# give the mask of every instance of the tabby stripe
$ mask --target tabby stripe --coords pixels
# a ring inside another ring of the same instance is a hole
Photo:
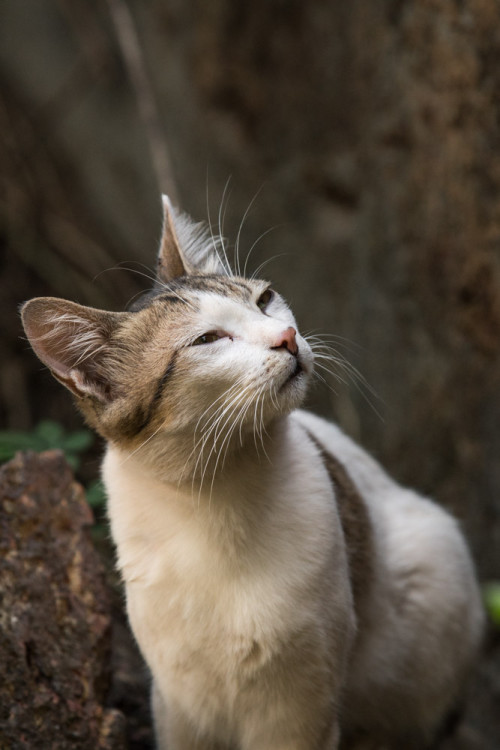
[[[158,380],[154,394],[146,408],[142,407],[138,408],[135,414],[135,418],[125,420],[127,424],[122,426],[122,432],[129,437],[134,437],[146,428],[153,418],[157,405],[160,400],[166,384],[174,372],[177,353],[175,351],[163,374]]]
[[[227,278],[216,275],[201,275],[199,276],[186,276],[174,283],[171,283],[170,288],[180,291],[187,289],[194,291],[199,291],[218,292],[222,294],[237,294],[245,299],[252,294],[252,290],[245,282],[232,278]]]
[[[179,304],[179,303],[183,304],[187,306],[188,302],[184,299],[181,297],[170,294],[166,294],[164,295],[160,295],[159,298],[162,301],[167,302],[171,304]]]
[[[154,414],[157,404],[161,398],[166,384],[174,372],[177,355],[175,351],[163,374],[158,380],[155,392],[150,402],[146,415],[145,423],[142,428],[143,430],[151,420]]]
[[[158,300],[172,304],[181,303],[188,306],[188,302],[181,297],[174,294],[165,293],[163,288],[158,288],[145,293],[138,299],[132,302],[128,307],[128,312],[138,312],[150,306],[154,302]]]
[[[370,589],[373,576],[374,556],[374,550],[373,531],[370,517],[363,498],[344,466],[339,460],[328,452],[316,437],[310,431],[306,429],[309,438],[318,450],[335,492],[340,519],[344,534],[354,601],[355,612],[359,616]]]

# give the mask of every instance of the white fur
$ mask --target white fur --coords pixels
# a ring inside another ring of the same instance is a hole
[[[167,200],[159,269],[166,287],[183,300],[180,315],[159,303],[133,314],[110,314],[51,299],[33,300],[23,307],[23,323],[38,355],[76,396],[89,421],[109,440],[102,471],[108,494],[111,528],[125,585],[129,621],[154,678],[153,707],[159,750],[337,750],[341,731],[351,740],[359,730],[378,749],[397,750],[429,741],[459,694],[480,640],[483,615],[471,561],[458,525],[438,506],[393,482],[371,458],[331,424],[295,408],[302,403],[314,359],[309,345],[299,334],[291,311],[278,295],[264,302],[265,282],[230,280],[224,259],[216,256],[218,241],[174,211]],[[344,477],[344,493],[353,505],[341,524],[336,493],[316,441],[345,467],[364,502],[371,524],[366,523],[363,505]],[[193,288],[181,276],[194,270],[226,275]],[[369,543],[356,559],[347,543],[359,525]],[[210,344],[200,346],[199,337],[211,332]],[[168,273],[182,274],[170,287]],[[152,331],[145,345],[146,320]]]
[[[290,309],[277,294],[263,311],[256,303],[267,285],[252,280],[244,296],[235,279],[227,294],[198,290],[190,314],[191,341],[177,341],[175,376],[160,406],[162,420],[154,433],[131,451],[109,443],[102,471],[109,496],[109,516],[125,586],[130,623],[153,676],[153,705],[159,750],[337,750],[341,730],[349,737],[361,729],[377,749],[392,750],[429,741],[460,693],[482,632],[482,610],[471,561],[457,524],[441,508],[394,483],[380,467],[336,427],[305,412],[292,411],[302,402],[314,359],[308,343],[297,333],[299,356],[283,345],[283,333],[297,327]],[[371,552],[356,575],[366,580],[363,602],[353,601],[345,530],[341,525],[334,489],[320,452],[308,432],[345,467],[366,505],[373,533]],[[174,218],[178,244],[162,250],[181,253],[189,263],[205,271],[221,271],[210,240],[166,203],[166,219]],[[192,345],[208,331],[217,335],[209,345]]]
[[[191,267],[195,267],[199,271],[210,274],[232,275],[228,260],[225,253],[223,238],[211,232],[204,223],[195,223],[189,216],[178,211],[171,202],[168,196],[162,195],[164,210],[168,210],[174,222],[178,243],[178,249],[189,263]]]
[[[155,678],[156,689],[170,710],[188,718],[198,734],[212,736],[244,750],[317,748],[297,742],[266,744],[254,724],[269,720],[269,706],[258,705],[263,714],[259,720],[244,700],[260,670],[277,658],[300,632],[311,630],[318,649],[318,630],[327,632],[333,617],[338,643],[326,645],[341,683],[355,630],[344,545],[328,477],[314,448],[309,443],[300,425],[305,425],[345,464],[368,504],[376,535],[376,582],[369,627],[353,652],[346,674],[347,714],[359,712],[381,724],[381,703],[389,706],[391,722],[406,721],[411,714],[420,726],[434,726],[437,716],[448,706],[481,634],[482,614],[469,556],[455,522],[438,507],[393,483],[378,465],[334,426],[303,412],[296,412],[281,423],[272,436],[275,449],[271,462],[257,459],[254,451],[212,487],[212,496],[152,478],[135,458],[128,460],[117,448],[109,447],[104,466],[112,531],[118,550],[118,562],[127,586],[127,606],[132,627]],[[189,744],[178,743],[160,719],[159,733],[169,750],[188,750]],[[270,714],[284,713],[291,725],[298,707],[292,705],[289,713],[276,697]],[[336,733],[324,748],[336,748]],[[299,669],[289,677],[300,682]],[[251,658],[257,642],[259,649],[256,659]]]
[[[481,638],[484,624],[484,614],[472,564],[464,539],[456,521],[439,506],[394,482],[371,457],[344,434],[338,427],[304,411],[298,411],[292,416],[317,436],[346,467],[367,504],[376,534],[377,558],[376,584],[372,599],[373,615],[368,633],[353,655],[349,671],[348,694],[354,698],[354,709],[365,717],[380,711],[379,703],[384,702],[401,710],[390,715],[393,726],[406,717],[410,705],[422,725],[432,726],[433,720],[443,712],[461,685]]]
[[[256,672],[282,652],[286,644],[304,629],[324,630],[319,610],[337,608],[336,627],[341,648],[338,660],[339,678],[342,674],[353,631],[353,618],[344,547],[329,481],[313,448],[299,447],[301,436],[293,421],[288,422],[282,439],[286,450],[275,455],[272,468],[265,459],[257,469],[253,456],[234,472],[225,472],[224,481],[216,484],[210,498],[205,490],[199,498],[187,491],[146,476],[138,462],[126,461],[118,449],[109,448],[104,465],[104,476],[109,495],[109,511],[113,535],[118,548],[118,562],[127,586],[127,606],[132,627],[154,676],[156,685],[167,704],[180,707],[198,729],[226,740],[236,737],[243,747],[262,748],[262,744],[249,744],[249,736],[256,731],[254,709],[238,714],[234,706],[242,701]],[[317,601],[318,588],[325,592],[325,601]],[[257,643],[259,651],[257,658],[250,658]],[[311,477],[310,461],[317,466]],[[276,705],[271,713],[285,709]],[[323,643],[325,653],[332,643]]]

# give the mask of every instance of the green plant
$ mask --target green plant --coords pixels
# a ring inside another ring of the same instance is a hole
[[[16,431],[12,430],[0,431],[0,463],[9,460],[20,450],[32,450],[38,452],[53,449],[59,449],[63,451],[66,459],[74,471],[80,466],[80,455],[91,446],[94,440],[93,434],[87,430],[79,430],[67,433],[59,423],[51,420],[43,420],[31,431]]]
[[[90,431],[82,429],[71,432],[66,432],[60,423],[50,420],[41,421],[32,431],[18,431],[10,430],[0,431],[0,463],[10,460],[18,450],[31,450],[37,452],[54,449],[59,449],[63,452],[67,461],[74,471],[81,466],[81,454],[87,450],[94,442],[94,436]],[[105,501],[105,491],[101,480],[94,480],[85,487],[87,502],[96,512],[96,523],[94,529],[96,533],[105,532],[105,526],[101,522],[101,517],[104,513]]]
[[[103,483],[99,480],[95,480],[89,484],[86,489],[86,494],[87,500],[90,506],[95,509],[101,509],[105,507],[106,496],[104,487]]]
[[[500,629],[500,582],[496,581],[485,584],[483,590],[483,594],[486,608],[491,620],[496,627]]]

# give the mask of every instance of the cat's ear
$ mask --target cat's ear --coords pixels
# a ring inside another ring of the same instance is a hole
[[[194,270],[184,256],[180,243],[176,225],[180,222],[180,218],[167,195],[162,195],[163,210],[164,214],[162,236],[158,258],[157,271],[158,278],[162,281],[166,282],[178,277],[187,275]]]
[[[223,247],[221,238],[213,236],[203,224],[194,222],[190,217],[176,210],[167,195],[162,195],[164,216],[162,236],[157,265],[157,276],[159,281],[166,283],[181,276],[199,273],[205,273],[229,275],[229,271],[222,259],[221,247]]]
[[[111,401],[114,395],[112,380],[106,366],[106,355],[109,350],[110,337],[121,319],[127,313],[111,313],[98,310],[60,299],[47,297],[31,299],[21,307],[21,316],[25,331],[33,349],[42,362],[51,370],[52,374],[78,398],[91,397],[103,403]]]

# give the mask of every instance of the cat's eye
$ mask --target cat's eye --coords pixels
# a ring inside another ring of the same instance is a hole
[[[261,295],[257,301],[257,305],[260,310],[264,312],[270,303],[274,296],[274,292],[268,288]]]
[[[195,339],[192,343],[193,346],[202,345],[212,343],[220,339],[222,337],[215,332],[208,332]]]

